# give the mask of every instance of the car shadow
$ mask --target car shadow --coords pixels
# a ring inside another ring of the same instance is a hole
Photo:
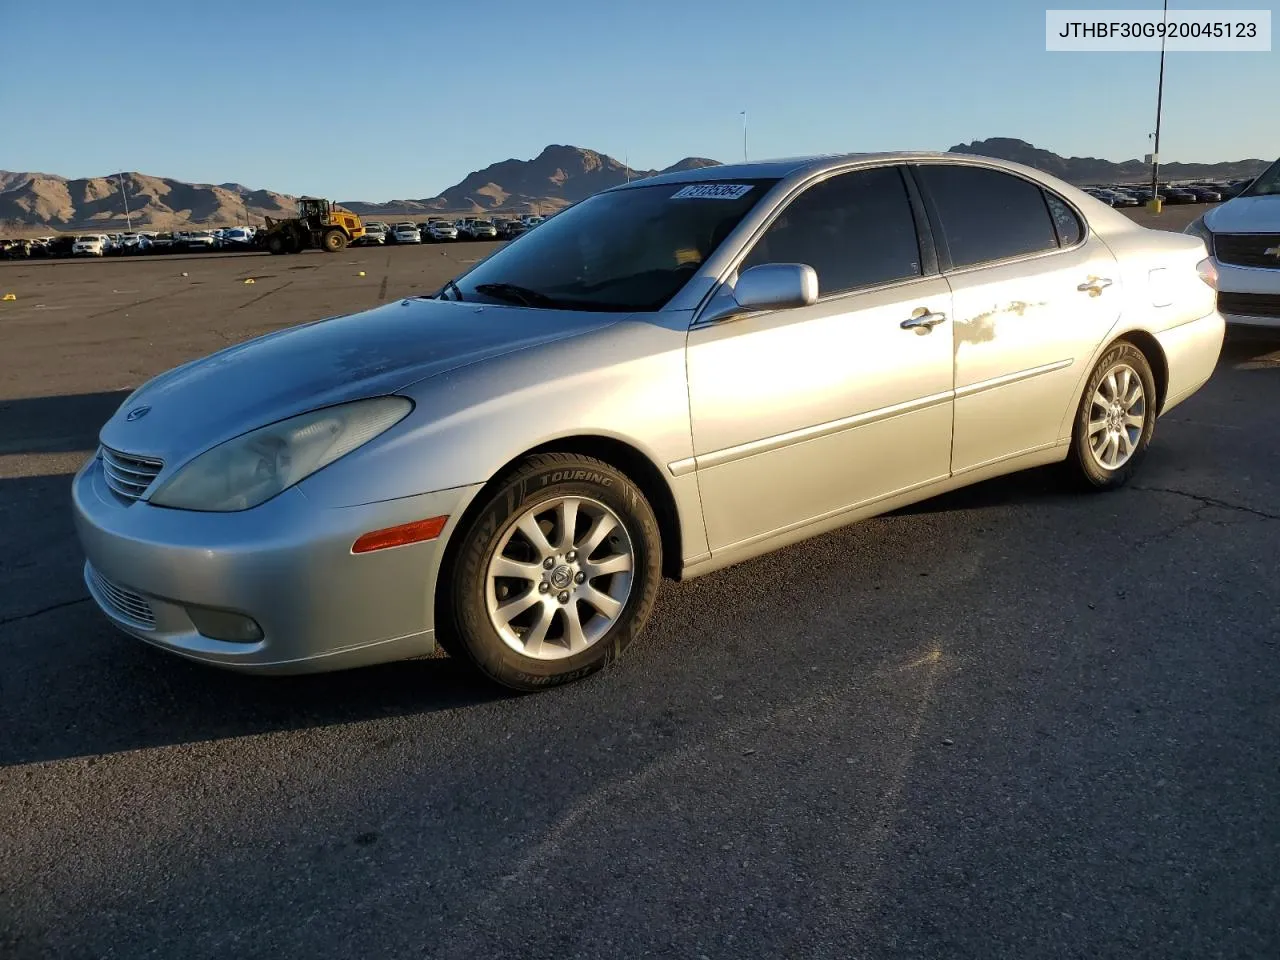
[[[97,445],[97,435],[102,426],[115,412],[129,394],[129,389],[96,393],[0,400],[0,455],[15,454],[62,453],[94,450]]]
[[[1280,331],[1262,327],[1248,327],[1232,326],[1227,329],[1219,364],[1235,364],[1248,363],[1263,359],[1274,359],[1280,363]]]
[[[1069,473],[1059,464],[1052,464],[995,478],[965,487],[902,508],[889,515],[908,516],[966,510],[971,510],[1047,501],[1072,499],[1079,491],[1073,487]]]
[[[517,695],[490,683],[463,662],[440,656],[335,673],[285,677],[248,676],[192,663],[118,632],[89,598],[82,579],[83,557],[74,533],[69,500],[69,474],[0,479],[0,529],[4,530],[5,551],[0,551],[0,767],[333,725],[472,707]]]

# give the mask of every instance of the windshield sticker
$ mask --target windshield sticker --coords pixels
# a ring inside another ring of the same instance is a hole
[[[744,196],[752,189],[752,185],[715,183],[705,183],[686,186],[673,194],[672,199],[682,199],[687,198],[735,200]]]

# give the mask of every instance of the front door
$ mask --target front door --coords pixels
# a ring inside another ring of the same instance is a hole
[[[808,188],[781,213],[740,266],[740,271],[761,263],[807,263],[819,273],[819,301],[809,306],[750,315],[691,329],[688,344],[688,371],[694,448],[709,542],[713,552],[742,545],[944,477],[949,473],[952,419],[952,350],[949,286],[940,276],[924,276],[914,222],[900,168],[891,166],[838,175]],[[903,328],[903,322],[923,313],[931,314],[935,325]]]

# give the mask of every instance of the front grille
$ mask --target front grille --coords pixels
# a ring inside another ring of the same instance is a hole
[[[124,453],[102,446],[102,459],[106,482],[109,488],[120,497],[131,501],[140,498],[163,467],[163,461]]]
[[[1241,266],[1280,269],[1280,234],[1232,234],[1223,233],[1214,235],[1214,249],[1218,259],[1221,263]]]
[[[1280,294],[1255,294],[1219,292],[1217,310],[1222,313],[1236,315],[1280,318]]]
[[[122,619],[148,630],[155,628],[154,612],[146,599],[140,595],[107,579],[94,568],[89,565],[88,575],[100,601],[109,612]]]

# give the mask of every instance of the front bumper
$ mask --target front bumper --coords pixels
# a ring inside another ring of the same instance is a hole
[[[1218,290],[1221,303],[1219,309],[1228,324],[1280,328],[1280,317],[1274,309],[1268,308],[1266,313],[1259,314],[1231,308],[1232,294],[1254,295],[1269,299],[1280,296],[1280,268],[1248,267],[1224,263],[1215,256],[1214,263],[1218,272]]]
[[[91,596],[113,623],[128,634],[179,655],[212,665],[258,673],[302,673],[327,671],[430,654],[434,649],[434,591],[445,544],[476,487],[460,488],[379,503],[337,508],[320,507],[297,486],[256,508],[238,513],[200,513],[120,500],[105,484],[101,462],[96,457],[83,467],[73,481],[73,517],[86,556],[85,579]],[[349,549],[360,534],[415,520],[448,514],[450,522],[437,540],[356,555]],[[262,638],[251,643],[212,639],[198,632],[188,611],[193,606],[250,616],[261,628]]]

